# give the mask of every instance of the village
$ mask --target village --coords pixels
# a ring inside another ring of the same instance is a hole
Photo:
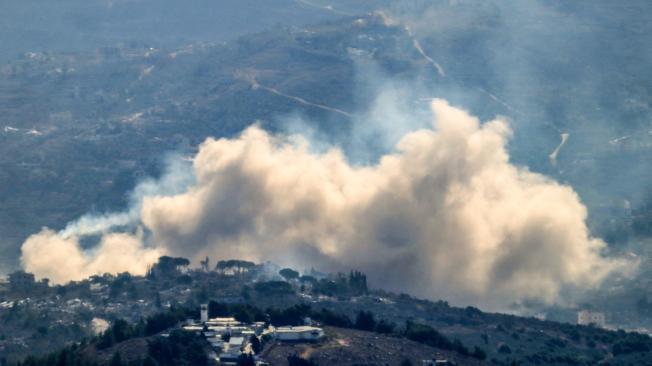
[[[484,356],[505,363],[515,352],[530,352],[532,359],[544,359],[558,352],[568,358],[575,351],[601,358],[615,346],[617,332],[608,330],[614,322],[610,315],[597,309],[575,309],[568,312],[569,321],[564,324],[539,318],[487,313],[473,307],[454,307],[443,301],[422,300],[408,295],[368,289],[365,274],[358,272],[326,274],[313,269],[298,271],[266,263],[258,264],[241,260],[225,260],[211,266],[206,258],[199,268],[189,268],[189,261],[183,258],[162,257],[143,277],[127,273],[99,275],[62,285],[53,284],[22,271],[16,272],[0,283],[0,352],[7,366],[33,349],[44,354],[49,351],[99,338],[111,341],[98,349],[107,363],[116,349],[108,331],[121,320],[138,329],[145,352],[148,342],[168,339],[172,342],[177,331],[193,335],[212,364],[236,365],[244,359],[259,365],[287,364],[287,358],[294,354],[318,358],[320,366],[338,359],[358,360],[375,359],[377,364],[400,364],[402,355],[411,355],[412,365],[438,361],[477,364]],[[149,331],[143,322],[171,312],[176,314],[174,320],[159,328]]]
[[[322,328],[315,326],[310,318],[306,318],[304,326],[285,326],[275,327],[271,325],[266,326],[264,322],[255,322],[246,324],[237,320],[233,317],[224,317],[208,318],[208,304],[202,304],[200,310],[201,318],[197,321],[189,321],[182,329],[202,335],[210,346],[209,358],[219,365],[237,365],[242,355],[249,355],[255,359],[255,364],[260,366],[269,364],[264,361],[264,357],[256,355],[261,349],[263,343],[272,340],[279,342],[316,342],[324,338],[325,334]]]

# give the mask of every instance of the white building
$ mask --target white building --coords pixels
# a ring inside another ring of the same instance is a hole
[[[310,326],[298,326],[294,327],[291,326],[287,327],[279,327],[274,330],[275,335],[277,340],[282,341],[292,342],[303,341],[315,341],[319,340],[324,337],[324,332],[321,328]]]
[[[232,317],[216,317],[218,318],[213,318],[209,319],[206,321],[207,325],[212,326],[239,326],[243,324]]]
[[[208,320],[208,304],[201,304],[200,307],[200,314],[201,320],[200,318],[201,323],[206,323]]]
[[[242,337],[231,337],[228,343],[223,343],[223,349],[219,356],[220,363],[229,364],[236,362],[241,353],[241,349],[246,340]]]
[[[592,311],[588,310],[583,310],[578,312],[577,317],[578,315],[577,325],[593,325],[599,327],[604,328],[606,323],[605,320],[605,314],[601,312]]]

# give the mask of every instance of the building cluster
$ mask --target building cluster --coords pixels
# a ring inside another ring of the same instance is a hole
[[[199,321],[194,321],[184,326],[184,330],[202,334],[210,346],[211,350],[209,357],[219,365],[235,365],[242,354],[249,354],[255,357],[257,365],[267,365],[262,358],[255,355],[253,342],[258,341],[260,345],[265,341],[292,342],[315,342],[321,340],[325,335],[323,329],[312,325],[275,327],[261,322],[257,322],[246,324],[239,321],[232,317],[224,317],[208,318],[208,305],[201,304]]]
[[[606,318],[604,313],[595,311],[587,310],[583,310],[578,312],[577,317],[577,324],[580,325],[587,325],[585,326],[591,325],[602,328],[606,328]]]

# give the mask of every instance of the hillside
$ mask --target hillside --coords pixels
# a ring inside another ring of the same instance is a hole
[[[484,363],[469,356],[462,356],[450,351],[439,350],[407,339],[382,335],[356,330],[331,327],[326,327],[327,340],[316,344],[279,344],[273,346],[262,355],[273,365],[283,365],[287,363],[287,357],[295,354],[307,359],[311,359],[318,365],[387,365],[399,365],[409,359],[413,365],[417,365],[423,360],[444,359],[454,362],[458,365],[479,365]]]
[[[649,106],[639,103],[650,95],[645,58],[628,56],[646,37],[637,30],[590,29],[619,51],[603,55],[604,49],[568,53],[567,58],[553,59],[547,42],[560,40],[559,30],[544,34],[518,62],[527,64],[531,59],[544,60],[535,70],[552,68],[563,73],[534,72],[525,74],[527,85],[538,85],[524,96],[503,72],[491,73],[493,50],[509,47],[494,44],[512,24],[500,12],[475,14],[482,23],[420,34],[420,49],[429,52],[447,69],[443,77],[414,45],[415,35],[380,15],[365,15],[313,26],[278,27],[225,42],[211,41],[186,43],[177,47],[133,45],[122,45],[72,52],[34,52],[9,60],[0,67],[0,167],[0,188],[3,200],[0,210],[0,244],[9,254],[3,257],[4,267],[15,267],[21,241],[44,226],[59,229],[84,213],[119,210],[126,206],[128,192],[143,178],[160,174],[167,153],[189,153],[208,136],[232,136],[256,121],[271,131],[293,131],[293,121],[302,120],[298,131],[310,130],[349,153],[351,160],[372,161],[396,136],[384,143],[372,136],[364,137],[361,147],[357,130],[368,125],[384,128],[364,115],[388,84],[412,110],[426,111],[426,104],[418,101],[435,96],[447,98],[484,118],[502,114],[510,117],[516,129],[510,148],[514,161],[573,185],[589,208],[591,228],[612,243],[621,244],[646,234],[649,196],[642,183],[650,179],[645,163],[652,152],[648,125]],[[575,75],[586,64],[599,69],[601,78],[584,85],[559,75]],[[548,23],[578,9],[557,9],[553,12],[534,13]],[[632,16],[639,5],[613,9],[616,19]],[[615,101],[608,92],[597,96],[588,93],[617,87],[620,94]],[[583,34],[567,24],[569,42]],[[622,32],[632,31],[627,43],[616,43]],[[560,131],[570,134],[567,143],[559,145]],[[589,107],[595,103],[606,113],[602,114]],[[522,42],[527,42],[531,24],[527,26]],[[553,166],[549,156],[559,146]],[[426,119],[400,129],[421,126]],[[465,8],[452,9],[452,15],[465,12]],[[616,67],[627,58],[628,69]],[[491,37],[482,32],[489,26]],[[462,53],[476,57],[457,57]]]
[[[515,132],[509,146],[509,161],[573,187],[586,207],[591,233],[610,243],[608,254],[623,254],[641,261],[641,268],[632,277],[614,278],[577,301],[556,305],[528,303],[514,310],[545,316],[551,321],[482,312],[473,307],[457,308],[436,299],[424,300],[377,290],[366,293],[314,293],[296,288],[284,296],[267,296],[254,288],[257,278],[191,271],[188,278],[153,279],[124,275],[102,275],[60,287],[36,283],[25,293],[8,290],[0,293],[0,351],[12,359],[65,346],[94,334],[93,317],[111,321],[124,317],[133,322],[158,312],[168,303],[193,307],[205,300],[245,302],[265,308],[310,304],[315,312],[325,307],[354,319],[361,309],[402,326],[409,320],[427,324],[470,347],[484,347],[490,357],[506,363],[513,358],[532,364],[548,362],[553,355],[582,362],[636,363],[649,354],[617,346],[648,344],[622,332],[572,326],[553,321],[575,322],[577,309],[592,308],[605,312],[613,328],[652,328],[651,256],[645,257],[652,232],[652,195],[650,191],[652,151],[652,82],[650,44],[649,2],[639,0],[622,3],[603,1],[506,3],[498,1],[367,1],[363,2],[337,1],[225,1],[224,14],[204,0],[194,7],[168,0],[159,8],[151,0],[89,1],[68,1],[69,8],[29,1],[10,3],[0,16],[0,29],[13,36],[0,45],[0,252],[0,274],[20,268],[20,245],[44,226],[57,231],[84,214],[120,211],[131,205],[133,189],[140,183],[160,176],[172,156],[190,157],[207,137],[233,137],[255,122],[270,132],[301,133],[318,142],[317,149],[335,145],[357,166],[374,162],[401,134],[429,123],[428,101],[435,96],[446,99],[484,119],[505,114]],[[379,107],[397,104],[415,118],[409,126],[397,123],[394,109]],[[92,250],[98,238],[90,236],[81,245]],[[506,343],[511,353],[498,351]],[[26,23],[20,16],[33,13]],[[627,351],[615,356],[614,348]]]
[[[448,360],[460,366],[468,366],[485,364],[473,357],[460,355],[454,352],[439,349],[400,337],[385,335],[363,331],[333,327],[325,327],[326,338],[320,342],[312,343],[293,343],[271,342],[266,345],[260,354],[263,359],[271,365],[288,365],[288,358],[295,355],[306,360],[310,360],[316,365],[389,365],[398,366],[409,360],[414,365],[418,365],[424,360]],[[126,340],[108,348],[100,350],[91,345],[79,348],[80,355],[89,362],[95,362],[101,366],[110,364],[115,354],[120,354],[121,361],[128,364],[135,363],[145,358],[148,353],[148,344],[155,340],[156,336],[145,338],[141,337]]]
[[[646,335],[503,314],[483,312],[473,307],[461,308],[451,306],[442,301],[435,302],[366,288],[365,276],[359,273],[327,275],[323,274],[305,275],[302,280],[283,278],[273,266],[252,264],[246,271],[223,267],[209,271],[199,270],[163,272],[161,266],[146,277],[128,275],[96,277],[64,286],[46,287],[39,283],[14,285],[0,292],[0,354],[11,361],[23,359],[27,354],[37,355],[90,338],[103,345],[100,352],[92,351],[93,356],[105,361],[117,350],[125,350],[125,358],[130,353],[141,355],[147,342],[140,338],[153,336],[174,324],[189,318],[198,318],[199,303],[209,302],[209,317],[234,316],[242,322],[265,321],[277,326],[302,324],[307,316],[326,326],[327,341],[313,346],[277,346],[267,352],[270,358],[278,361],[293,353],[308,353],[325,364],[331,364],[333,357],[355,362],[363,357],[378,357],[376,361],[399,362],[399,356],[424,357],[431,351],[427,347],[396,338],[407,338],[429,346],[435,346],[443,357],[465,360],[478,348],[492,364],[507,365],[514,361],[524,365],[587,365],[600,364],[619,365],[634,364],[643,365],[649,361],[652,350],[652,339]],[[95,325],[107,322],[120,323],[120,331],[113,331],[100,338],[93,338],[106,329]],[[142,340],[121,343],[133,338]],[[120,319],[125,319],[132,325],[128,326]],[[371,334],[360,330],[375,330]]]

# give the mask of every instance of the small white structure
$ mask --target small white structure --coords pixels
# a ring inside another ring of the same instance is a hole
[[[236,318],[230,317],[218,317],[216,318],[212,318],[207,320],[206,323],[210,326],[239,326],[243,324],[235,319]]]
[[[578,316],[577,325],[592,325],[603,328],[605,327],[605,314],[601,312],[592,311],[588,310],[583,310],[578,312],[577,316]]]
[[[288,327],[280,327],[276,328],[274,332],[277,340],[282,341],[290,342],[311,341],[317,341],[324,337],[324,332],[321,328],[310,326],[290,326]]]
[[[231,337],[228,343],[231,348],[235,348],[239,349],[244,343],[245,339],[244,337]]]
[[[218,349],[220,350],[224,348],[225,343],[221,338],[217,337],[207,337],[206,339],[213,349]]]
[[[194,325],[187,325],[183,326],[183,329],[190,332],[201,332],[203,329],[203,327],[204,326],[192,324]]]
[[[200,311],[201,323],[206,323],[208,320],[208,304],[201,304],[200,307]]]
[[[439,359],[426,360],[422,360],[422,366],[438,366],[455,365],[455,363],[451,362],[450,363],[447,359],[443,359],[437,358]]]
[[[237,360],[241,353],[241,349],[245,341],[244,337],[231,337],[228,343],[223,343],[223,349],[219,356],[219,360],[221,364],[234,364]]]

